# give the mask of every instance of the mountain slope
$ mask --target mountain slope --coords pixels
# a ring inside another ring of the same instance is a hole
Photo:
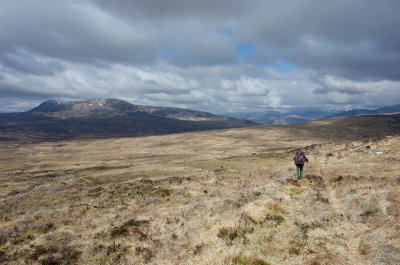
[[[374,115],[364,115],[358,116],[342,117],[325,120],[316,121],[300,124],[281,126],[298,135],[300,140],[303,137],[313,137],[337,140],[361,140],[369,138],[400,134],[400,114],[376,114]]]
[[[324,120],[339,117],[346,117],[351,116],[368,114],[372,114],[395,113],[400,112],[400,104],[398,105],[387,106],[375,109],[351,109],[350,107],[346,107],[329,111],[330,110],[322,110],[318,108],[296,108],[284,111],[267,110],[262,112],[254,112],[234,113],[226,114],[227,116],[234,117],[240,117],[260,124],[267,125],[284,125],[302,123],[310,121],[319,120]]]
[[[214,121],[221,120],[226,120],[226,117],[219,116],[206,112],[194,110],[168,107],[157,107],[131,104],[125,101],[117,99],[92,99],[90,100],[82,101],[62,102],[51,100],[43,103],[29,111],[31,113],[40,113],[46,116],[52,117],[63,118],[94,117],[116,115],[124,115],[139,112],[144,112],[155,116],[186,120],[210,120]]]
[[[235,113],[227,114],[227,116],[244,118],[260,124],[267,125],[282,125],[302,123],[310,121],[319,119],[328,114],[327,112],[316,108],[296,108],[291,110],[283,111],[268,110],[261,112],[251,112]]]
[[[93,100],[69,102],[47,101],[27,112],[6,114],[0,114],[0,133],[9,137],[20,139],[34,139],[55,140],[81,138],[96,138],[123,137],[145,135],[153,135],[195,131],[253,126],[257,124],[243,119],[224,117],[205,112],[183,109],[134,105],[118,99],[95,99]]]
[[[400,112],[400,104],[396,105],[387,106],[375,109],[357,109],[345,111],[338,112],[327,115],[322,118],[326,119],[338,117],[345,117],[357,115],[376,114],[391,113],[395,113]]]

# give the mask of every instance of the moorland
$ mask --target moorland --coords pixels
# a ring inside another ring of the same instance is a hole
[[[400,264],[400,156],[399,114],[343,118],[286,126],[241,128],[138,137],[60,140],[28,142],[12,138],[5,134],[0,142],[0,263],[7,264],[257,264],[351,265]],[[309,160],[304,169],[304,178],[298,182],[294,181],[293,151],[298,147],[303,148]]]

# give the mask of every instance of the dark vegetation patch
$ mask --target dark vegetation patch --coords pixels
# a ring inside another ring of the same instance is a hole
[[[299,187],[301,186],[296,180],[292,179],[286,179],[286,182],[294,186]]]
[[[101,256],[98,260],[100,264],[120,264],[120,261],[124,259],[129,250],[129,248],[128,247],[118,243],[114,242],[110,244],[99,244],[94,247],[92,251],[94,255]]]
[[[204,248],[204,244],[197,244],[194,248],[193,253],[194,255],[198,255],[202,253],[200,252],[202,252]]]
[[[40,234],[44,234],[55,229],[55,223],[48,221],[49,222],[44,222],[33,220],[22,222],[17,224],[12,227],[3,229],[0,233],[0,246],[8,243],[12,245],[17,245],[33,240],[36,236]]]
[[[303,264],[305,265],[321,265],[321,262],[315,259],[308,261]]]
[[[258,198],[262,193],[258,191],[253,191],[243,194],[239,194],[241,195],[237,198],[233,199],[228,199],[223,202],[224,206],[229,206],[239,208],[249,203],[258,199]]]
[[[54,244],[46,245],[38,245],[33,247],[33,250],[29,256],[29,260],[38,262],[43,265],[54,265],[58,264],[63,265],[75,264],[78,260],[82,253],[78,248],[69,245],[64,242],[52,243]]]
[[[155,256],[155,253],[150,248],[146,247],[137,246],[135,249],[137,255],[141,255],[146,263],[151,261]]]
[[[312,188],[318,190],[325,190],[326,188],[325,182],[324,180],[321,176],[315,175],[306,175],[305,177],[310,183]]]
[[[316,201],[317,201],[321,202],[325,204],[329,204],[329,199],[326,197],[325,197],[318,191],[316,195]]]
[[[181,185],[181,184],[190,182],[193,178],[194,177],[185,177],[173,176],[175,177],[170,177],[163,180],[163,182],[166,182],[172,185],[173,184],[177,184]]]
[[[148,229],[150,222],[147,220],[138,220],[132,219],[128,221],[127,221],[122,224],[111,229],[110,236],[113,238],[120,237],[133,236],[137,236],[139,240],[146,240],[148,237]]]
[[[208,168],[208,172],[214,173],[218,173],[226,171],[226,169],[222,166],[218,166],[214,167]]]
[[[105,190],[103,187],[99,186],[96,187],[89,190],[88,191],[88,195],[91,197],[97,197],[102,194]]]
[[[339,182],[343,181],[343,177],[344,176],[340,175],[336,177],[331,180],[330,182]]]
[[[235,265],[270,265],[270,263],[269,263],[264,260],[260,258],[246,256],[242,256],[238,255],[239,256],[234,256],[231,260],[231,262]]]
[[[312,254],[315,252],[309,247],[308,241],[305,239],[300,238],[296,238],[294,239],[289,241],[289,246],[288,253],[291,255],[297,255],[295,256]]]
[[[378,215],[380,215],[381,211],[376,207],[369,207],[360,214],[360,218],[361,217],[363,221],[366,221]]]
[[[222,239],[228,244],[226,245],[232,245],[233,241],[240,238],[247,240],[246,235],[248,233],[252,233],[254,232],[254,228],[249,226],[235,226],[233,227],[226,227],[220,228],[218,233],[217,236]]]
[[[392,192],[387,195],[387,199],[390,203],[390,204],[387,210],[389,215],[391,215],[396,218],[399,218],[400,216],[400,197],[398,193],[399,192]]]
[[[113,187],[108,188],[106,192],[103,193],[108,197],[106,201],[108,205],[113,205],[116,203],[121,204],[119,203],[125,204],[126,200],[130,200],[138,198],[141,202],[147,205],[153,202],[163,202],[160,200],[168,197],[172,194],[172,190],[164,187],[155,185],[153,181],[145,179],[140,181],[139,183],[124,183],[112,186]]]
[[[324,226],[322,223],[318,222],[304,223],[297,221],[296,220],[295,224],[299,229],[300,233],[300,237],[303,239],[307,239],[308,237],[308,233],[311,229],[312,230],[319,228],[323,228]]]
[[[283,221],[284,223],[285,218],[282,216],[278,214],[267,214],[265,218],[263,219],[268,222],[269,222],[270,226],[274,226],[273,227],[280,225]]]
[[[7,257],[5,251],[1,250],[0,251],[0,263],[5,263]]]

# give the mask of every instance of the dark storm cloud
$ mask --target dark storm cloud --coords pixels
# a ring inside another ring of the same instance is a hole
[[[45,87],[41,87],[41,84],[32,84],[28,86],[25,84],[0,84],[0,91],[1,97],[8,98],[42,98],[57,97],[68,96],[67,90],[62,89],[50,89]]]
[[[154,0],[150,1],[146,0],[137,0],[131,1],[125,0],[121,1],[91,0],[91,2],[105,9],[121,16],[130,18],[138,16],[163,21],[166,19],[175,20],[180,20],[184,21],[188,19],[197,19],[202,18],[204,23],[208,23],[212,20],[220,21],[229,17],[233,17],[240,16],[244,13],[254,11],[255,7],[254,6],[259,4],[259,0],[249,0],[245,2],[241,0],[225,0],[213,1],[207,0],[203,1],[191,0],[171,0],[167,1],[163,0]]]
[[[29,52],[53,58],[58,58],[70,61],[87,62],[94,62],[98,60],[138,63],[148,62],[157,59],[157,51],[161,48],[158,44],[159,35],[148,21],[138,21],[133,25],[115,17],[84,1],[65,1],[34,0],[25,2],[17,1],[3,1],[0,16],[1,52],[13,53],[17,50],[23,49]]]
[[[256,15],[247,28],[243,28],[244,38],[255,38],[254,42],[258,44],[258,60],[272,60],[277,57],[281,57],[305,67],[329,73],[333,73],[350,78],[364,78],[399,79],[400,53],[399,47],[400,39],[397,29],[400,24],[400,2],[391,0],[378,1],[366,0],[332,1],[302,0],[304,1],[267,1],[261,12],[266,12],[264,16]]]
[[[400,76],[400,36],[397,31],[400,24],[400,2],[396,0],[385,0],[381,1],[365,0],[331,1],[307,0],[298,1],[280,0],[258,1],[193,1],[183,0],[165,1],[161,0],[153,1],[119,1],[93,0],[92,2],[117,15],[129,19],[140,17],[156,21],[164,25],[169,23],[175,25],[175,30],[182,39],[178,42],[184,47],[186,38],[188,45],[182,50],[198,54],[199,58],[189,56],[185,58],[191,65],[201,62],[200,58],[216,56],[209,49],[204,52],[196,48],[196,44],[206,46],[203,41],[190,43],[190,39],[209,37],[205,32],[225,28],[230,32],[229,39],[233,45],[245,42],[254,44],[255,51],[254,61],[258,63],[270,62],[279,59],[285,59],[301,66],[340,75],[349,78],[374,78],[399,80]],[[184,26],[193,21],[201,21],[196,25],[192,25],[188,29]]]
[[[255,50],[254,62],[259,63],[271,62],[277,59],[284,59],[305,67],[337,74],[349,78],[377,78],[400,79],[400,38],[397,30],[400,23],[400,2],[393,0],[374,1],[370,0],[356,0],[323,2],[315,0],[290,1],[286,0],[254,1],[225,0],[219,1],[162,0],[152,1],[139,0],[133,1],[62,1],[34,0],[26,2],[4,0],[2,5],[0,33],[2,37],[1,50],[9,53],[21,48],[50,57],[74,61],[92,61],[101,60],[134,64],[151,63],[162,58],[180,66],[221,64],[232,63],[239,59],[234,49],[235,45],[245,42],[254,44]]]

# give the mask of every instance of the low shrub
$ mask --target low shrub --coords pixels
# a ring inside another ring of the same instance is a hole
[[[110,234],[112,238],[119,237],[123,236],[136,235],[138,236],[140,240],[146,240],[148,236],[147,232],[147,228],[149,224],[149,220],[138,220],[132,219],[128,221],[119,226],[112,228]]]
[[[270,215],[272,214],[268,214],[265,218],[265,220],[270,222],[272,224],[270,225],[276,226],[280,225],[283,221],[284,223],[285,218],[283,216],[276,214]]]
[[[123,261],[129,250],[129,248],[128,247],[118,243],[112,242],[114,243],[108,244],[100,244],[94,247],[93,251],[93,255],[92,263],[99,264],[120,264],[122,259]]]
[[[136,252],[136,254],[143,256],[145,262],[149,262],[155,257],[155,253],[153,251],[146,247],[139,247],[139,246],[135,248]]]
[[[307,241],[303,240],[295,239],[297,240],[290,240],[289,243],[289,248],[288,253],[291,255],[301,255],[306,247],[307,247]]]
[[[248,257],[240,256],[236,256],[232,258],[231,262],[235,265],[270,265],[269,263],[264,260],[260,258]]]
[[[50,245],[42,245],[34,246],[33,250],[29,256],[29,260],[38,262],[43,265],[52,265],[56,264],[65,265],[75,264],[78,260],[82,252],[74,247],[65,244],[65,242],[58,242]]]
[[[232,240],[233,241],[237,238],[241,238],[246,239],[246,234],[254,232],[254,228],[253,227],[249,227],[235,226],[236,227],[231,227],[225,228],[227,227],[221,228],[220,227],[218,234],[216,235],[220,238],[224,239],[228,245],[232,244]]]

